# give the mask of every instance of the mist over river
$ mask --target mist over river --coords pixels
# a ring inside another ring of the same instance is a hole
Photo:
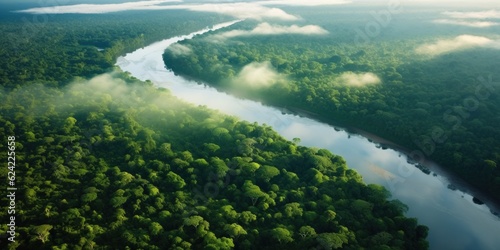
[[[349,167],[359,171],[366,183],[373,183],[385,186],[392,194],[392,199],[398,199],[410,207],[406,216],[417,217],[420,223],[429,227],[429,235],[430,249],[500,249],[500,219],[490,211],[500,211],[487,202],[491,206],[475,204],[471,195],[463,191],[467,186],[454,181],[438,166],[427,166],[434,173],[426,174],[407,162],[407,158],[403,153],[390,149],[386,149],[362,136],[350,134],[341,129],[307,118],[291,114],[284,114],[279,109],[265,106],[257,102],[240,99],[176,75],[165,68],[162,57],[164,50],[169,46],[181,40],[190,39],[196,35],[229,26],[239,21],[235,21],[222,24],[186,35],[160,41],[118,58],[116,65],[136,78],[143,80],[150,80],[158,87],[168,88],[174,96],[196,105],[203,105],[251,122],[264,123],[271,126],[286,139],[301,138],[301,145],[327,149],[341,156],[346,160]],[[454,190],[449,188],[450,183],[459,188]]]

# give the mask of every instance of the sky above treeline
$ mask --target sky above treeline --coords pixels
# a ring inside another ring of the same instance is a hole
[[[104,5],[116,5],[113,7],[121,10],[120,8],[129,9],[133,8],[152,9],[157,9],[165,5],[191,5],[214,4],[225,5],[234,3],[259,5],[268,6],[282,5],[303,6],[313,6],[336,5],[340,4],[349,5],[371,5],[375,4],[386,5],[396,5],[394,4],[407,5],[435,6],[444,7],[448,6],[451,8],[469,7],[480,8],[500,8],[500,2],[497,0],[246,0],[207,0],[203,1],[197,0],[144,0],[140,1],[126,0],[3,0],[4,3],[31,3],[38,8],[57,6],[63,7],[68,5],[89,4],[98,4],[102,7],[107,8],[112,8]]]
[[[200,11],[213,12],[221,14],[229,14],[241,19],[252,18],[259,16],[262,18],[274,18],[284,20],[295,20],[299,18],[289,14],[279,7],[284,6],[333,6],[344,5],[348,6],[371,5],[385,5],[389,8],[396,8],[399,6],[406,6],[445,7],[452,9],[471,7],[478,9],[490,8],[491,13],[483,18],[492,18],[497,19],[500,15],[498,9],[500,9],[500,3],[496,0],[269,0],[247,1],[219,0],[200,1],[198,0],[147,0],[139,1],[109,0],[105,1],[89,0],[67,0],[35,1],[29,0],[21,1],[17,0],[16,3],[28,3],[33,2],[33,7],[18,10],[20,12],[38,14],[51,14],[82,13],[86,14],[105,13],[130,10],[156,10],[181,9],[195,11]]]

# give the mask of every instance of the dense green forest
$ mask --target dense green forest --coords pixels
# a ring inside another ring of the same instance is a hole
[[[80,15],[76,18],[72,15],[54,15],[46,16],[14,14],[8,13],[0,17],[0,31],[2,35],[0,42],[0,82],[4,87],[12,88],[24,84],[43,81],[45,85],[56,86],[63,86],[77,76],[90,77],[103,73],[113,67],[117,57],[154,42],[170,37],[183,34],[204,28],[208,25],[230,20],[228,17],[211,15],[204,13],[191,13],[187,16],[185,11],[155,12],[135,11],[127,14],[119,13],[104,15]]]
[[[417,53],[419,46],[441,39],[473,39],[494,32],[499,28],[484,29],[458,28],[440,27],[427,21],[432,19],[417,11],[393,22],[378,36],[366,42],[356,40],[356,29],[365,23],[362,15],[357,16],[348,11],[332,17],[332,10],[310,14],[305,10],[299,13],[309,22],[320,25],[328,30],[330,34],[305,36],[294,34],[270,35],[250,35],[263,24],[253,21],[246,21],[222,30],[179,43],[190,53],[179,54],[173,49],[167,49],[164,55],[165,64],[176,73],[187,76],[240,96],[257,100],[336,125],[358,128],[388,139],[406,148],[410,157],[424,165],[429,159],[434,160],[494,197],[500,199],[500,140],[500,131],[496,128],[500,121],[499,81],[500,50],[493,47],[478,47],[435,56]],[[260,79],[248,79],[250,72],[260,75]],[[455,38],[463,33],[476,35]]]
[[[170,249],[202,248],[217,249],[311,248],[316,246],[324,249],[369,247],[373,249],[426,249],[427,227],[417,225],[417,220],[403,217],[405,206],[396,200],[390,201],[388,192],[378,185],[363,185],[361,176],[347,168],[343,159],[327,151],[298,146],[282,138],[269,127],[253,124],[200,107],[191,106],[178,101],[165,90],[158,90],[147,84],[116,74],[99,76],[89,81],[82,81],[61,89],[47,88],[38,84],[2,94],[2,135],[17,135],[16,149],[18,196],[17,206],[18,244],[26,249],[87,249],[102,247],[106,249],[160,249],[166,246]],[[2,219],[7,211],[1,210]]]
[[[364,184],[360,175],[347,167],[343,159],[326,150],[303,147],[282,138],[268,126],[245,122],[203,107],[192,106],[178,100],[166,90],[153,87],[150,82],[142,82],[112,68],[117,56],[163,38],[187,33],[227,19],[206,14],[172,11],[163,13],[149,12],[146,19],[141,13],[81,16],[52,16],[42,25],[31,27],[23,19],[33,17],[13,14],[1,20],[0,53],[2,57],[0,71],[0,135],[2,152],[15,151],[16,191],[15,209],[16,237],[8,249],[274,249],[278,248],[301,249],[427,249],[427,227],[418,224],[416,219],[403,216],[407,207],[397,200],[391,200],[388,192],[381,186]],[[10,215],[7,209],[0,209],[1,232],[7,232]],[[0,172],[5,178],[1,185],[6,188],[9,168],[3,167]],[[15,135],[15,147],[8,147],[7,141]],[[9,204],[9,197],[2,195],[1,204]],[[8,154],[0,154],[0,161],[8,162]],[[1,243],[3,248],[8,241],[3,237]]]

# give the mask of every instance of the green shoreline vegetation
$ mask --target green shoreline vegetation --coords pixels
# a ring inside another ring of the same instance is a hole
[[[432,26],[425,30],[416,30],[414,36],[406,30],[415,26],[412,16],[391,25],[391,31],[369,43],[352,44],[353,32],[357,26],[355,21],[350,22],[340,18],[341,23],[332,27],[318,14],[314,17],[307,16],[307,20],[321,24],[333,31],[326,35],[318,36],[282,35],[227,36],[231,30],[251,30],[259,23],[246,21],[212,34],[204,35],[178,43],[191,53],[179,54],[168,48],[164,54],[164,60],[168,68],[181,75],[205,82],[217,88],[245,98],[261,101],[269,105],[298,111],[321,121],[336,125],[358,128],[391,141],[408,149],[416,160],[424,162],[430,158],[486,193],[496,201],[500,201],[500,170],[497,166],[500,162],[500,132],[495,125],[500,123],[499,78],[499,50],[491,48],[477,48],[439,55],[433,57],[416,53],[416,48],[425,43],[434,42],[439,38],[453,39],[456,35],[443,32],[444,28]],[[257,82],[262,85],[257,87],[244,78],[250,70],[264,72],[270,80]],[[362,86],[345,84],[350,81],[358,85],[362,81],[375,83]],[[376,83],[375,76],[381,81]]]
[[[203,107],[197,107],[178,100],[165,89],[157,89],[149,82],[141,82],[125,73],[112,69],[116,57],[162,38],[188,33],[227,19],[206,14],[170,11],[161,13],[148,12],[146,19],[141,12],[103,16],[67,15],[49,17],[49,21],[32,33],[22,32],[23,22],[3,18],[0,27],[3,35],[0,39],[1,47],[0,134],[3,142],[9,136],[16,135],[16,242],[9,244],[8,249],[274,249],[338,249],[428,249],[427,227],[418,224],[416,219],[403,216],[407,207],[397,200],[390,200],[390,194],[381,186],[364,184],[360,175],[347,167],[344,159],[325,150],[303,147],[284,139],[268,126],[245,122]],[[0,218],[8,218],[7,210],[1,209]],[[7,155],[1,154],[0,161],[7,162]],[[6,168],[1,168],[0,174],[7,177]],[[1,202],[6,205],[9,199],[3,195]],[[6,144],[1,144],[0,151],[7,151]],[[7,231],[6,223],[2,223],[0,230]]]

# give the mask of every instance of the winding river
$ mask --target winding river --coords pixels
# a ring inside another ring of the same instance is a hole
[[[193,104],[206,106],[251,122],[264,123],[271,126],[286,139],[301,138],[301,145],[328,149],[334,153],[344,157],[349,167],[355,169],[362,175],[365,182],[383,185],[392,193],[392,197],[400,200],[409,206],[408,216],[418,218],[419,222],[430,227],[428,239],[431,249],[500,249],[500,219],[491,212],[500,210],[491,203],[480,205],[473,202],[473,197],[465,190],[472,190],[448,175],[437,166],[426,166],[434,172],[428,175],[407,162],[406,155],[391,149],[386,149],[362,136],[350,134],[341,129],[306,118],[291,114],[283,114],[280,110],[252,101],[240,99],[186,79],[166,70],[161,56],[167,47],[181,40],[190,39],[196,35],[233,25],[235,21],[217,25],[188,35],[171,38],[150,45],[118,58],[116,65],[140,80],[151,80],[156,86],[167,88],[177,97]],[[450,188],[450,183],[459,189]]]

